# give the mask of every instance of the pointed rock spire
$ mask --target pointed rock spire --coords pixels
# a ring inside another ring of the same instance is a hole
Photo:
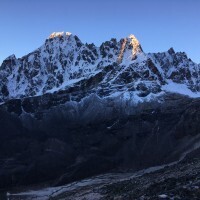
[[[123,39],[121,39],[121,45],[120,52],[118,58],[118,63],[121,63],[123,59],[129,59],[134,60],[136,57],[136,55],[143,52],[142,48],[139,41],[138,42],[137,38],[132,34],[127,37]],[[126,52],[129,51],[129,53],[127,54],[125,55],[125,52]],[[124,54],[125,56],[125,57],[124,58]]]
[[[16,58],[15,54],[13,54],[11,55],[4,60],[15,60]]]
[[[129,44],[131,45],[132,49],[132,55],[134,56],[139,53],[143,52],[142,48],[139,41],[138,40],[133,34],[130,34],[128,38],[129,40]]]
[[[169,54],[174,54],[175,52],[173,48],[171,47],[168,51]]]

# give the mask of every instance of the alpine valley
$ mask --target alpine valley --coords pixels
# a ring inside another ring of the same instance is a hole
[[[0,68],[0,188],[8,189],[28,186],[32,187],[37,185],[58,186],[101,174],[132,171],[131,173],[151,167],[180,162],[190,155],[199,157],[200,136],[200,65],[195,63],[183,52],[175,52],[173,48],[161,53],[145,53],[135,36],[131,35],[118,41],[114,38],[103,43],[98,48],[93,44],[84,44],[77,36],[67,32],[56,32],[51,34],[41,47],[21,58],[16,58],[14,54],[4,60]],[[142,199],[138,196],[131,199]],[[120,187],[120,183],[112,187]],[[129,197],[121,197],[121,199],[129,199]],[[125,181],[124,184],[131,185]]]

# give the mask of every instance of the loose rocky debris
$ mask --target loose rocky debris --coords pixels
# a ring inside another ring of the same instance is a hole
[[[193,199],[195,200],[200,199],[200,158],[194,158],[192,159],[185,159],[185,160],[173,165],[165,167],[156,171],[151,170],[141,171],[134,174],[129,173],[113,174],[102,175],[64,186],[56,189],[58,190],[49,189],[49,194],[47,191],[46,195],[43,189],[43,197],[42,194],[42,189],[38,194],[33,192],[32,195],[16,195],[10,196],[10,200],[27,200],[31,199],[42,200],[163,200],[161,199],[170,200],[189,200]]]
[[[105,194],[103,199],[112,200],[116,199],[118,200],[122,199],[131,200],[135,199],[142,200],[170,199],[179,199],[183,200],[200,199],[200,159],[193,159],[191,160],[186,160],[179,163],[173,166],[167,167],[158,171],[150,173],[144,174],[143,176],[134,178],[129,180],[119,182],[104,186],[101,190],[101,194]]]

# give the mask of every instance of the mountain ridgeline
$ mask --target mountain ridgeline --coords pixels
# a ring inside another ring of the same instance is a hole
[[[48,93],[56,92],[74,87],[84,87],[84,91],[95,90],[90,93],[95,93],[99,96],[107,97],[117,92],[121,91],[122,96],[125,91],[130,91],[137,96],[144,97],[150,94],[158,94],[162,91],[162,87],[170,82],[185,84],[191,91],[196,92],[200,90],[199,84],[200,76],[200,66],[188,59],[186,53],[175,53],[172,48],[163,53],[144,53],[138,40],[132,35],[119,41],[112,39],[103,43],[99,48],[92,44],[83,44],[78,37],[69,33],[52,33],[42,46],[31,53],[19,59],[17,59],[14,55],[10,56],[5,60],[0,68],[0,76],[1,80],[0,87],[0,101],[3,102],[10,99],[38,96]],[[87,83],[91,85],[87,88]],[[102,91],[107,91],[102,93]]]
[[[195,63],[182,52],[175,52],[172,47],[168,51],[161,53],[145,53],[135,36],[131,35],[119,41],[112,39],[103,43],[98,48],[93,44],[83,44],[77,36],[70,33],[58,32],[52,34],[40,48],[21,58],[17,58],[13,55],[4,60],[0,68],[0,181],[0,188],[39,183],[50,181],[51,185],[60,185],[97,174],[120,170],[137,170],[152,166],[164,164],[182,159],[185,155],[200,147],[200,65]]]

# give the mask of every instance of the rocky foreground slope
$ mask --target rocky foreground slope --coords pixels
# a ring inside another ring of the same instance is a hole
[[[138,40],[132,35],[119,41],[115,39],[105,42],[99,47],[92,44],[83,44],[78,37],[69,33],[53,33],[39,49],[19,59],[12,55],[5,60],[0,68],[0,157],[0,188],[7,188],[30,184],[47,183],[54,186],[64,184],[94,175],[112,171],[132,169],[137,170],[176,161],[189,152],[199,147],[200,135],[200,92],[200,66],[189,59],[185,53],[176,53],[172,48],[163,53],[144,53]]]
[[[45,188],[38,190],[32,188],[32,190],[15,194],[11,193],[6,193],[10,200],[27,200],[31,199],[40,200],[101,200],[111,200],[115,199],[122,200],[170,200],[179,200],[200,199],[200,167],[199,152],[195,152],[196,156],[192,155],[186,157],[182,160],[180,162],[172,163],[168,165],[151,168],[139,171],[134,173],[130,171],[128,172],[113,173],[96,176],[66,185],[52,188]]]
[[[159,200],[163,199],[168,200],[172,199],[175,200],[181,199],[182,200],[196,199],[194,200],[200,199],[200,162],[198,158],[194,160],[187,160],[178,164],[174,166],[164,168],[153,173],[147,173],[142,176],[124,181],[122,181],[105,186],[100,190],[102,194],[102,198],[98,199],[110,200],[115,199],[132,200],[136,199],[141,200]],[[71,196],[67,194],[66,197],[64,194],[62,195],[66,198],[58,197],[54,199],[63,199],[67,200]]]

